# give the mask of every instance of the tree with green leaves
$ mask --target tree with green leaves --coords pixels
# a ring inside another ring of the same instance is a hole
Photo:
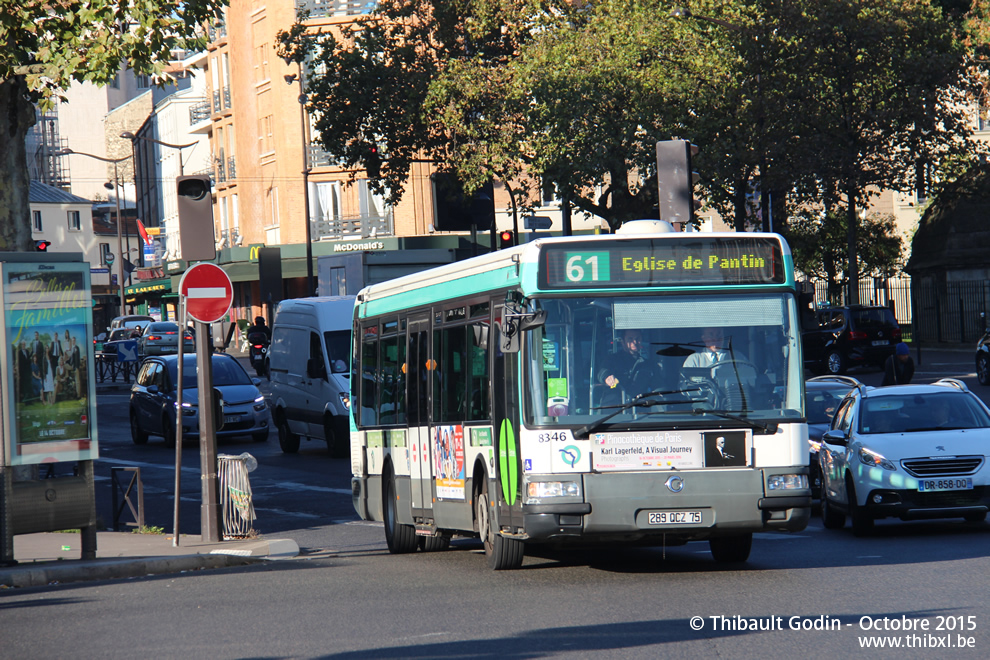
[[[125,65],[138,73],[151,75],[156,82],[167,81],[165,70],[174,49],[202,47],[205,41],[199,37],[207,20],[220,18],[227,0],[145,0],[139,3],[122,3],[115,0],[90,0],[86,2],[71,0],[26,0],[4,3],[0,14],[0,130],[0,251],[26,251],[32,249],[29,201],[29,175],[25,142],[27,134],[36,121],[36,106],[46,110],[53,105],[73,82],[89,82],[101,87],[111,82]]]
[[[533,177],[550,182],[579,209],[604,217],[615,228],[628,219],[648,217],[656,206],[655,145],[658,140],[687,138],[683,100],[699,100],[690,69],[704,62],[683,38],[685,26],[669,16],[671,3],[659,1],[607,0],[576,7],[574,3],[534,0],[506,3],[495,0],[443,3],[424,0],[381,2],[373,15],[358,20],[340,34],[324,34],[307,40],[298,28],[283,33],[283,53],[298,57],[298,48],[312,48],[312,68],[320,73],[309,77],[310,104],[321,146],[350,167],[366,167],[372,187],[394,202],[402,196],[411,164],[423,159],[456,173],[469,191],[493,176],[519,191]]]
[[[322,146],[348,166],[367,169],[372,186],[395,202],[402,194],[412,163],[423,159],[455,172],[471,189],[493,176],[511,184],[524,172],[550,182],[579,209],[604,217],[611,226],[656,212],[655,143],[662,140],[686,139],[701,147],[694,166],[702,175],[703,196],[741,230],[751,228],[750,199],[763,187],[774,191],[775,226],[793,210],[814,206],[855,215],[875,189],[910,190],[921,171],[942,172],[973,145],[964,104],[972,62],[958,21],[947,18],[931,0],[694,0],[690,16],[671,16],[671,0],[602,0],[588,4],[546,0],[462,0],[455,2],[384,0],[376,12],[338,34],[313,38],[310,104]],[[848,251],[850,279],[859,277],[854,237]],[[312,45],[287,37],[286,49]]]
[[[813,12],[799,3],[780,2],[782,22],[787,25],[791,38],[783,53],[803,75],[794,78],[792,91],[804,100],[792,143],[803,159],[792,164],[797,202],[823,206],[830,216],[840,210],[846,214],[846,241],[845,278],[849,287],[849,302],[857,303],[860,268],[858,213],[879,190],[908,190],[933,180],[932,173],[950,174],[955,164],[981,148],[973,139],[969,115],[970,63],[959,23],[946,15],[932,0],[816,0]]]

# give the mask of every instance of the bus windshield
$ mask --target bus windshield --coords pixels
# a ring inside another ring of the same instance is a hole
[[[795,421],[802,419],[803,374],[799,350],[800,332],[793,294],[778,292],[722,295],[608,296],[536,299],[532,304],[547,311],[546,324],[525,334],[526,375],[524,412],[528,426],[573,425],[578,428],[606,422],[609,427],[710,425],[714,422],[735,424]]]

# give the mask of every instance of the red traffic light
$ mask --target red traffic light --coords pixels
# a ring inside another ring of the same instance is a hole
[[[35,241],[35,251],[43,252],[47,252],[48,248],[51,244],[51,242],[46,240],[39,240]]]
[[[499,249],[512,247],[516,244],[514,232],[510,230],[503,230],[498,233],[499,245]]]

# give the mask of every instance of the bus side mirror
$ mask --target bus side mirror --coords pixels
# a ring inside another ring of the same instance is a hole
[[[540,310],[533,312],[519,312],[514,305],[507,304],[503,308],[503,317],[501,333],[501,343],[500,348],[503,353],[511,353],[518,352],[521,347],[521,333],[543,326],[546,322],[547,314],[546,310]]]

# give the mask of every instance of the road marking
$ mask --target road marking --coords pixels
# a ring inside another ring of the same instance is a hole
[[[312,486],[304,484],[292,482],[274,481],[267,487],[282,488],[286,490],[304,492],[319,492],[352,495],[353,493],[351,489],[330,488],[326,487]]]

